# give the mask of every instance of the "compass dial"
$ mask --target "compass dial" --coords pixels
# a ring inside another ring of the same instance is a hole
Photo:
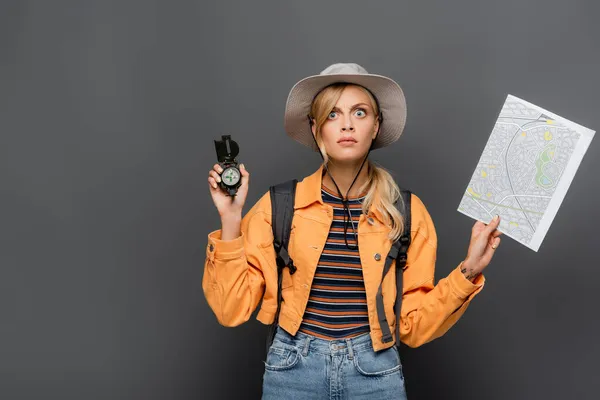
[[[221,175],[222,180],[225,185],[232,186],[236,185],[240,180],[240,173],[238,169],[233,167],[229,167],[225,169]]]

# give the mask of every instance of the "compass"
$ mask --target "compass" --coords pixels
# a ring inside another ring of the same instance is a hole
[[[214,140],[219,164],[223,170],[220,175],[221,179],[220,186],[230,196],[235,196],[239,187],[241,186],[241,175],[236,158],[239,152],[239,147],[237,143],[231,139],[231,135],[222,135],[222,139],[220,141]]]

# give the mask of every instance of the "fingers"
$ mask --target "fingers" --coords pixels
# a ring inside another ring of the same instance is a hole
[[[220,175],[219,175],[223,170],[219,164],[215,164],[213,167],[209,172],[208,182],[213,189],[217,189],[218,188],[218,184],[221,180]]]
[[[493,250],[496,250],[499,245],[501,241],[501,238],[499,237],[494,237],[496,238],[492,238],[490,242],[490,245]]]
[[[209,176],[208,180],[209,184],[213,189],[217,189],[218,185],[218,184],[215,178],[211,176]]]
[[[209,173],[209,176],[213,178],[216,182],[220,182],[221,180],[221,178],[219,174],[213,170],[212,169]]]

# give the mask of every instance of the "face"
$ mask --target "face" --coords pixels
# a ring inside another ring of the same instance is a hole
[[[368,151],[372,141],[376,136],[379,123],[370,104],[368,95],[355,86],[347,86],[343,91],[338,101],[321,128],[322,139],[329,157],[338,162],[361,162]],[[314,135],[317,127],[313,124],[312,129]]]

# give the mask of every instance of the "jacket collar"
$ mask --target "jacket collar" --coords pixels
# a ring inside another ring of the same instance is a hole
[[[305,207],[317,202],[322,205],[324,204],[321,193],[322,181],[324,170],[324,165],[321,163],[320,167],[312,174],[304,178],[302,181],[298,182],[296,190],[294,209],[297,209]],[[369,215],[373,216],[379,220],[379,222],[384,223],[384,219],[382,214],[375,206],[376,201],[374,201],[369,210]]]

